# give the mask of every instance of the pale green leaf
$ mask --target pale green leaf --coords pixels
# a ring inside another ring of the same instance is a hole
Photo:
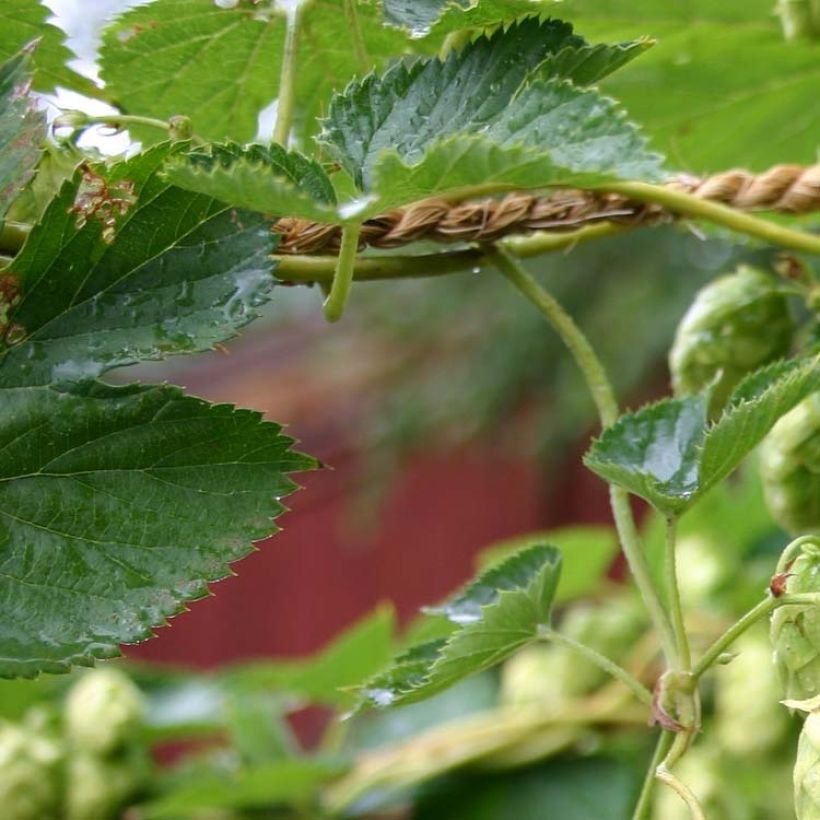
[[[540,629],[549,626],[550,612],[560,572],[561,555],[554,547],[536,546],[520,552],[482,574],[463,591],[441,606],[429,610],[434,614],[443,614],[458,627],[448,637],[416,646],[396,658],[391,666],[362,685],[360,705],[393,706],[425,699],[468,676],[496,665],[522,646],[536,639]]]
[[[296,488],[285,473],[312,468],[313,461],[290,451],[291,440],[282,436],[278,425],[263,421],[259,413],[204,403],[171,386],[118,388],[92,385],[63,390],[39,386],[2,390],[3,414],[0,424],[0,592],[4,615],[0,628],[0,676],[31,676],[118,654],[117,644],[142,641],[189,601],[206,596],[208,583],[229,575],[228,564],[249,553],[252,541],[271,534],[273,518],[284,511],[280,499]]]
[[[28,182],[40,157],[41,146],[45,138],[45,115],[35,110],[35,103],[27,91],[30,80],[30,54],[21,52],[0,65],[0,225],[8,210],[9,206]]]
[[[347,766],[335,761],[308,757],[246,767],[230,775],[223,771],[210,773],[195,771],[189,782],[146,804],[140,806],[140,815],[148,820],[177,820],[181,818],[196,818],[219,810],[260,809],[270,811],[272,806],[291,805],[302,807],[312,801],[319,787],[343,773]]]
[[[606,82],[606,89],[619,99],[644,127],[677,168],[699,173],[743,166],[758,171],[777,163],[815,163],[820,142],[820,106],[812,104],[820,81],[820,64],[815,43],[808,41],[786,42],[772,0],[695,0],[661,3],[651,0],[573,0],[565,5],[566,12],[589,35],[608,41],[647,35],[658,40],[651,53]]]
[[[735,390],[721,416],[713,425],[708,422],[709,391],[679,400],[667,400],[622,417],[594,442],[585,459],[586,465],[606,480],[619,485],[644,498],[665,514],[681,514],[705,492],[729,475],[764,437],[778,419],[808,395],[820,388],[820,365],[816,359],[774,364],[748,377]]]
[[[256,690],[293,696],[299,701],[343,707],[351,705],[352,695],[347,691],[377,672],[389,662],[393,651],[395,620],[392,607],[382,607],[352,627],[312,658],[298,661],[262,661],[243,664],[226,672],[226,681],[230,687],[240,690]]]
[[[191,117],[196,134],[214,140],[250,140],[256,135],[258,113],[277,97],[287,28],[284,14],[245,0],[230,8],[220,8],[211,0],[156,0],[119,16],[105,32],[101,52],[101,71],[108,93],[123,110],[164,119],[179,113]],[[374,3],[360,3],[358,9],[364,52],[360,54],[352,45],[342,0],[316,0],[305,9],[296,68],[297,131],[304,136],[316,131],[315,118],[325,110],[333,90],[341,90],[354,75],[363,74],[408,51],[410,40],[403,32],[383,26],[380,11]]]
[[[181,148],[166,144],[106,170],[103,177],[89,177],[78,171],[47,209],[6,276],[20,294],[0,356],[0,388],[93,378],[110,368],[167,355],[207,349],[228,338],[257,315],[259,306],[269,299],[273,287],[272,262],[267,258],[277,242],[263,216],[237,211],[207,196],[192,194],[171,186],[158,175],[167,157]]]
[[[34,56],[34,88],[39,91],[48,92],[59,86],[91,96],[98,96],[101,90],[89,79],[78,74],[67,66],[67,62],[76,56],[64,45],[64,34],[60,29],[46,22],[51,12],[40,0],[4,0],[0,6],[0,62],[7,60],[27,45],[38,41]]]
[[[275,143],[269,146],[255,145],[243,147],[233,144],[210,146],[207,151],[199,151],[177,156],[166,167],[165,176],[171,183],[187,190],[206,195],[231,205],[260,212],[328,222],[336,220],[335,195],[331,181],[320,165],[296,152],[290,152]]]

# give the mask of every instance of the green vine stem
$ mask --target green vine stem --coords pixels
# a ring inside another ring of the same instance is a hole
[[[336,322],[341,318],[349,296],[353,280],[359,236],[361,231],[361,224],[355,223],[344,226],[341,245],[334,276],[330,290],[324,304],[324,315],[328,322]]]
[[[646,773],[639,798],[633,814],[633,820],[646,820],[650,813],[651,807],[651,800],[654,789],[657,769],[667,754],[672,744],[674,733],[663,730],[659,736],[654,753]]]
[[[661,764],[656,771],[656,778],[674,790],[687,806],[689,810],[692,820],[706,820],[705,814],[696,797],[686,785],[679,780],[666,768],[664,764]]]
[[[295,102],[296,66],[301,23],[306,4],[298,0],[294,6],[288,10],[285,42],[280,77],[276,119],[273,135],[273,141],[287,147],[292,124]]]
[[[688,672],[691,666],[691,653],[684,618],[677,577],[676,547],[677,531],[677,519],[673,517],[668,517],[666,527],[665,556],[665,570],[667,589],[667,595],[671,611],[672,625],[675,632],[678,662],[680,667],[679,671]]]
[[[689,194],[661,186],[640,182],[609,183],[600,189],[619,194],[641,202],[658,204],[672,212],[701,219],[784,248],[812,254],[820,254],[820,236],[794,230],[721,204],[698,198]]]
[[[116,113],[100,115],[90,115],[81,111],[69,110],[62,113],[53,121],[53,129],[68,128],[76,130],[83,130],[96,125],[107,126],[119,132],[131,126],[146,127],[164,131],[173,139],[193,139],[199,143],[199,138],[193,138],[191,122],[188,117],[176,116],[163,120],[144,116]]]
[[[575,651],[613,677],[624,683],[637,698],[648,706],[652,706],[652,693],[632,675],[622,667],[594,649],[565,635],[547,628],[538,635],[540,639],[563,645]]]
[[[508,251],[499,247],[488,247],[487,256],[516,288],[545,316],[570,351],[585,378],[599,413],[602,425],[606,428],[617,420],[619,411],[612,387],[601,362],[584,334],[565,310],[529,273]],[[668,617],[652,579],[626,492],[611,484],[610,491],[613,513],[623,550],[638,588],[659,634],[665,653],[671,661],[676,660],[676,638]]]

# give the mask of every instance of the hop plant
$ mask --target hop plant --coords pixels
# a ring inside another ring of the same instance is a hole
[[[62,751],[58,742],[31,724],[16,724],[3,722],[0,726],[0,815],[5,820],[47,820],[58,816],[60,780],[59,773]]]
[[[79,750],[99,755],[109,754],[124,744],[133,736],[141,721],[144,711],[143,696],[133,682],[122,672],[114,668],[106,668],[92,671],[82,677],[70,691],[65,705],[66,734]]]
[[[807,700],[788,700],[784,702],[787,707],[808,712],[800,734],[793,773],[795,812],[797,820],[818,820],[820,816],[820,695]]]
[[[760,468],[767,505],[776,521],[788,531],[794,534],[820,532],[820,393],[815,393],[780,419],[766,438],[761,448]]]
[[[739,654],[727,665],[718,667],[716,671],[716,695],[715,699],[716,735],[720,743],[726,751],[739,757],[763,754],[775,747],[783,738],[788,726],[788,716],[780,705],[781,692],[777,672],[773,663],[771,646],[763,628],[754,628],[736,640],[735,649]]]
[[[119,816],[119,812],[142,785],[144,771],[144,761],[128,756],[111,760],[102,758],[84,751],[80,751],[70,757],[67,767],[66,814],[67,820],[105,820]]]
[[[771,621],[771,641],[774,648],[776,665],[782,681],[786,698],[804,700],[820,694],[820,609],[816,606],[801,606],[789,605],[776,610]],[[809,593],[820,592],[820,546],[806,544],[788,568],[785,591],[791,593]]]
[[[776,280],[766,272],[747,266],[742,266],[734,273],[720,277],[701,289],[678,327],[669,358],[673,387],[677,395],[687,395],[699,392],[714,382],[713,411],[721,408],[732,390],[745,375],[760,367],[785,355],[790,349],[794,326],[785,297],[778,289]]]

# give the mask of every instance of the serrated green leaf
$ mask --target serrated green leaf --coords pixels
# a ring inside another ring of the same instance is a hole
[[[820,388],[820,365],[816,359],[776,363],[748,377],[733,392],[721,417],[713,424],[708,423],[709,391],[679,400],[666,400],[625,416],[601,434],[585,456],[585,464],[600,476],[644,498],[665,514],[681,514],[705,492],[729,475],[763,438],[776,421],[809,394]]]
[[[256,316],[258,307],[269,299],[273,284],[269,256],[277,242],[264,218],[251,212],[239,212],[207,196],[191,194],[169,185],[158,175],[166,159],[181,147],[165,144],[90,178],[79,170],[51,204],[4,276],[21,295],[9,318],[4,349],[0,350],[0,388],[93,378],[110,368],[173,354],[207,349],[231,336]],[[104,197],[100,193],[102,184],[108,186]]]
[[[657,39],[657,45],[649,55],[606,82],[606,87],[650,133],[654,141],[680,169],[700,173],[744,166],[759,171],[779,162],[811,164],[817,160],[820,107],[810,104],[820,81],[820,66],[814,41],[786,42],[771,0],[688,0],[684,2],[659,3],[654,0],[576,0],[565,5],[566,13],[590,35],[607,41],[647,34]]]
[[[28,182],[40,157],[40,147],[45,139],[46,127],[44,114],[36,110],[35,103],[28,93],[28,85],[30,81],[30,54],[21,51],[0,66],[0,225],[12,202]]]
[[[64,34],[60,29],[46,22],[52,12],[38,0],[3,0],[0,10],[0,61],[8,60],[28,44],[39,41],[34,56],[34,86],[36,90],[46,92],[52,91],[59,86],[91,96],[99,96],[100,90],[91,80],[78,74],[67,66],[67,62],[76,56],[64,45]]]
[[[372,170],[378,157],[385,149],[392,148],[408,164],[418,160],[432,142],[457,134],[468,135],[483,131],[505,112],[527,78],[548,60],[567,49],[580,49],[586,47],[585,41],[573,33],[572,25],[556,20],[541,21],[534,17],[525,19],[488,37],[479,37],[459,52],[451,53],[444,62],[435,59],[418,61],[411,66],[397,64],[381,76],[372,75],[350,85],[343,94],[334,97],[320,140],[364,189],[370,187]]]
[[[377,209],[383,209],[444,193],[459,196],[520,188],[538,188],[550,186],[590,186],[612,178],[655,179],[660,176],[660,157],[647,151],[644,139],[633,125],[625,120],[613,102],[592,91],[582,92],[566,81],[553,80],[545,82],[537,81],[525,88],[508,108],[478,136],[455,135],[432,143],[418,162],[408,164],[394,149],[383,151],[376,160],[372,172],[372,187],[379,195]]]
[[[207,584],[229,574],[228,564],[249,553],[252,541],[270,534],[273,519],[284,510],[279,500],[296,488],[285,473],[314,467],[312,460],[291,452],[291,440],[281,435],[279,426],[262,420],[261,414],[203,402],[169,386],[113,388],[96,384],[65,391],[42,386],[2,390],[3,412],[0,421],[0,592],[4,614],[0,630],[0,676],[10,677],[64,671],[71,665],[117,655],[119,643],[133,643],[150,637],[152,628],[184,609],[184,603],[207,595]]]
[[[190,116],[197,135],[214,140],[251,140],[257,132],[257,114],[277,97],[286,27],[285,14],[246,0],[241,0],[232,8],[220,8],[211,0],[157,0],[122,14],[104,33],[100,61],[107,92],[123,110],[164,119],[179,113]],[[341,89],[355,74],[362,74],[407,51],[409,40],[404,33],[384,27],[376,4],[359,3],[358,10],[364,55],[352,47],[342,0],[314,0],[304,12],[296,69],[297,131],[304,137],[316,130],[315,118],[322,112],[334,89]],[[153,140],[156,135],[137,133]]]
[[[255,145],[242,147],[235,144],[210,146],[208,151],[193,152],[175,157],[166,167],[165,176],[173,184],[185,189],[209,196],[231,205],[260,212],[328,222],[337,220],[335,207],[336,199],[332,183],[320,164],[294,151],[289,152],[276,143],[269,146]]]
[[[303,806],[314,798],[319,787],[344,772],[347,766],[337,761],[303,758],[247,767],[230,776],[224,772],[204,773],[197,770],[190,782],[175,789],[164,796],[140,806],[140,814],[149,820],[157,820],[201,817],[203,812],[211,813],[220,809],[269,809],[277,805]]]
[[[361,705],[395,706],[424,699],[450,686],[463,678],[496,665],[522,646],[536,638],[540,628],[548,626],[551,607],[560,573],[561,555],[554,547],[536,546],[520,552],[479,576],[477,580],[443,605],[429,611],[447,616],[458,628],[448,637],[416,646],[396,658],[391,666],[361,686]]]
[[[375,612],[352,627],[314,657],[303,661],[265,661],[246,663],[226,672],[226,682],[231,687],[243,691],[248,689],[290,695],[311,703],[347,707],[351,705],[352,694],[343,690],[352,688],[363,680],[376,673],[389,662],[393,651],[395,620],[392,608],[380,607]]]

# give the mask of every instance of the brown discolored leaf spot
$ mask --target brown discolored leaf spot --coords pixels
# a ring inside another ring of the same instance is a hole
[[[21,284],[19,276],[13,273],[9,272],[0,275],[0,336],[5,344],[14,344],[14,337],[19,336],[20,326],[10,325],[10,319],[13,310],[20,301],[21,297]]]
[[[102,224],[102,240],[110,245],[116,236],[117,220],[126,214],[137,201],[134,191],[134,184],[129,180],[122,180],[112,185],[89,167],[85,165],[80,186],[70,210],[76,217],[75,223],[77,230],[82,229],[91,219]]]

